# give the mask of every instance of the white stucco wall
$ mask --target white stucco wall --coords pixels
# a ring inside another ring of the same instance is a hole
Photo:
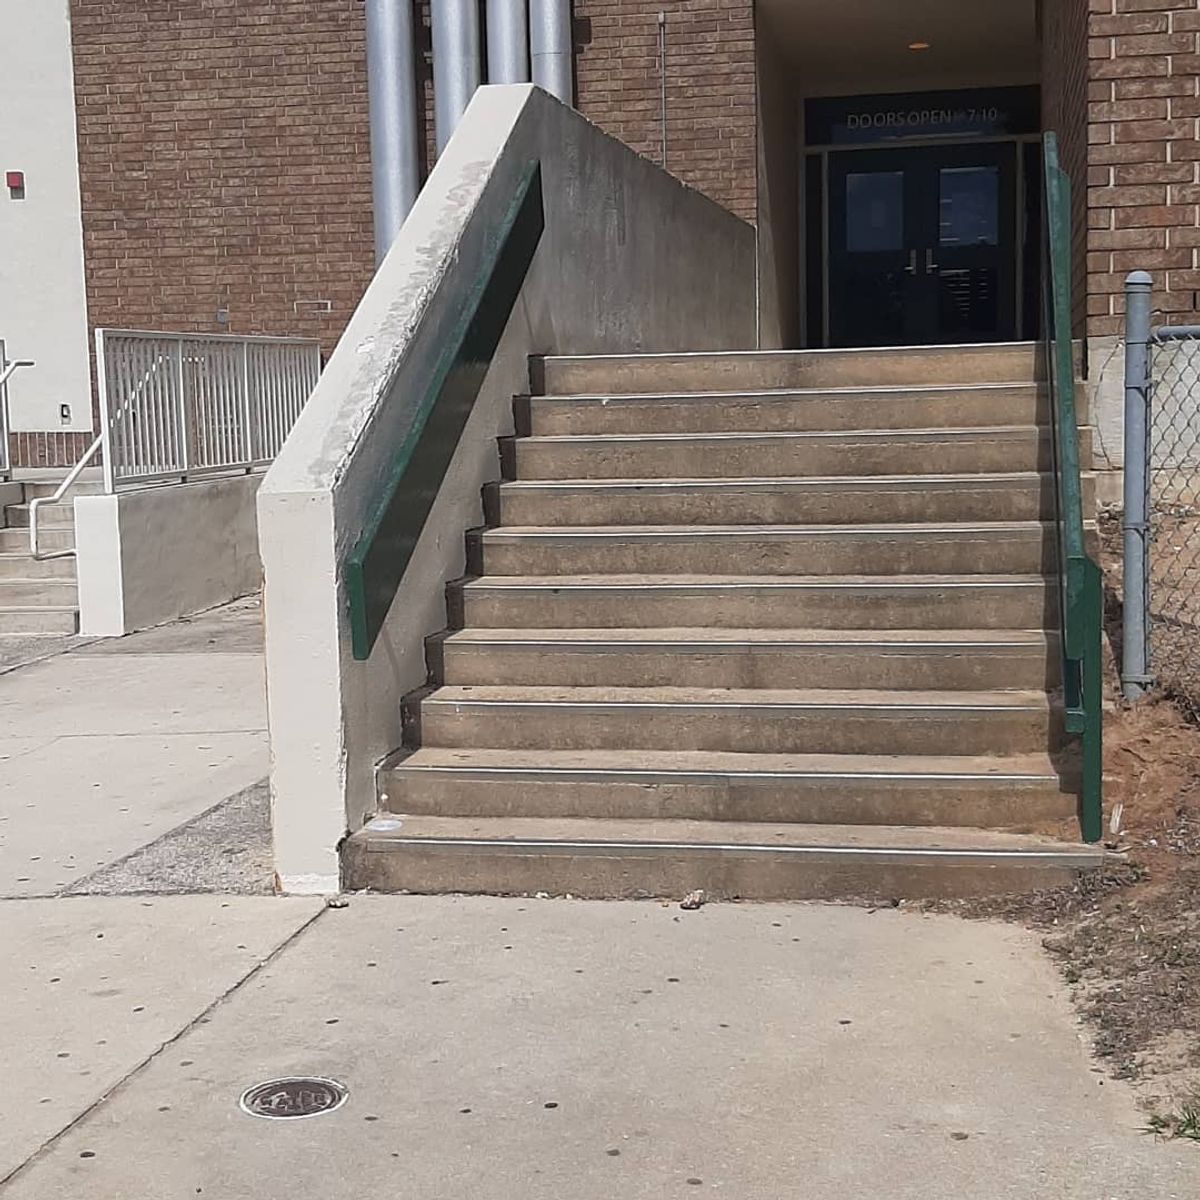
[[[0,341],[4,339],[9,357],[35,360],[37,368],[18,372],[9,385],[11,425],[15,431],[92,429],[80,192],[68,0],[0,0],[0,45],[3,49],[3,68],[0,72],[0,185],[8,170],[25,172],[25,199],[12,199],[7,187],[0,186]],[[61,420],[60,405],[70,407],[70,420]]]
[[[97,636],[119,636],[200,611],[256,591],[261,586],[262,570],[258,552],[255,499],[263,474],[250,474],[127,490],[111,495],[80,495],[74,500],[81,634]]]
[[[362,302],[259,494],[259,529],[266,579],[267,662],[276,866],[286,890],[328,892],[339,886],[338,842],[374,812],[374,767],[400,743],[401,699],[425,680],[424,639],[446,624],[444,584],[464,570],[464,530],[481,522],[480,487],[500,475],[495,437],[512,429],[512,394],[527,389],[529,354],[752,348],[756,341],[755,236],[750,227],[534,87],[514,85],[480,88]],[[369,662],[354,662],[341,569],[378,497],[395,447],[401,444],[439,356],[486,259],[488,242],[511,206],[519,179],[535,159],[542,167],[547,228],[453,460]]]

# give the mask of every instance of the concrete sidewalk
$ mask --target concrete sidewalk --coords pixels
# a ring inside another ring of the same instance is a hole
[[[273,891],[265,778],[268,761],[259,605],[252,599],[121,640],[0,638],[0,991],[5,1019],[0,1029],[0,1058],[10,1075],[0,1129],[0,1181],[7,1177],[249,976],[323,907],[320,902],[245,895]],[[178,891],[239,894],[162,897]]]
[[[11,1181],[3,1200],[320,1196],[340,1200],[404,1195],[412,1200],[649,1200],[674,1195],[904,1200],[1132,1200],[1194,1197],[1200,1189],[1200,1149],[1189,1143],[1158,1144],[1144,1134],[1130,1092],[1093,1067],[1056,973],[1030,936],[1014,928],[905,913],[824,906],[712,906],[692,915],[656,904],[356,896],[347,910],[328,910],[258,973],[124,1083]],[[307,1072],[344,1081],[351,1097],[338,1112],[302,1121],[267,1121],[238,1111],[241,1090],[260,1080]]]
[[[1142,1200],[1200,1195],[1200,1146],[1148,1138],[1129,1086],[1110,1080],[1092,1060],[1061,980],[1035,938],[1014,927],[895,911],[812,905],[713,905],[691,914],[668,905],[354,895],[346,909],[259,894],[272,890],[259,613],[249,602],[119,641],[94,643],[0,674],[0,1059],[9,1071],[0,1140],[0,1200],[152,1200],[310,1195],[342,1200],[401,1195],[418,1200],[623,1200],[713,1192],[732,1197],[915,1200]],[[268,1121],[241,1113],[237,1099],[251,1084],[296,1073],[344,1080],[351,1098],[339,1112],[298,1122]]]
[[[260,612],[256,601],[243,601],[212,613],[126,638],[78,644],[71,650],[0,673],[0,897],[45,896],[90,889],[87,878],[166,835],[220,802],[265,779],[268,761]],[[257,891],[270,884],[270,865],[260,861]],[[267,850],[264,829],[259,850]]]

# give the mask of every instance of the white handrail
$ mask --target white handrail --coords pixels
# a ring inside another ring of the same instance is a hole
[[[49,497],[35,497],[29,504],[29,533],[30,551],[33,558],[38,561],[62,557],[70,557],[75,555],[75,548],[70,548],[52,552],[42,553],[39,548],[38,529],[38,509],[43,504],[55,504],[61,502],[62,498],[79,477],[86,466],[95,456],[102,444],[102,436],[97,436],[53,494]]]
[[[50,497],[36,497],[29,504],[29,538],[31,555],[37,561],[74,556],[76,552],[74,547],[52,552],[43,553],[39,548],[38,523],[38,512],[41,505],[59,503],[105,443],[105,434],[104,430],[96,437],[55,491]],[[159,368],[156,362],[118,412],[117,419],[123,418],[142,390],[147,386],[154,371]]]

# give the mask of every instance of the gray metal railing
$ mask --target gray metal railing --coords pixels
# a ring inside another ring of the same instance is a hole
[[[1151,276],[1136,271],[1126,279],[1126,323],[1124,539],[1122,685],[1125,698],[1135,700],[1155,685],[1174,696],[1191,714],[1200,716],[1200,325],[1151,327]]]
[[[38,559],[73,555],[75,550],[42,551],[39,536],[39,509],[62,502],[88,466],[101,454],[105,492],[153,483],[177,482],[222,473],[249,472],[268,465],[279,451],[317,381],[321,368],[319,343],[312,339],[225,335],[203,335],[98,329],[95,338],[101,431],[51,496],[37,498],[30,504],[30,551]]]
[[[112,491],[124,485],[196,478],[214,473],[248,471],[268,465],[278,452],[317,381],[321,367],[319,343],[310,339],[183,334],[103,329],[95,331],[105,489]]]

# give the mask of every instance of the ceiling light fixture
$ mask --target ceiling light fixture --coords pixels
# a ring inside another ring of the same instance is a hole
[[[908,49],[912,51],[922,51],[930,49],[931,47],[930,43],[923,41],[915,41],[908,44]]]

